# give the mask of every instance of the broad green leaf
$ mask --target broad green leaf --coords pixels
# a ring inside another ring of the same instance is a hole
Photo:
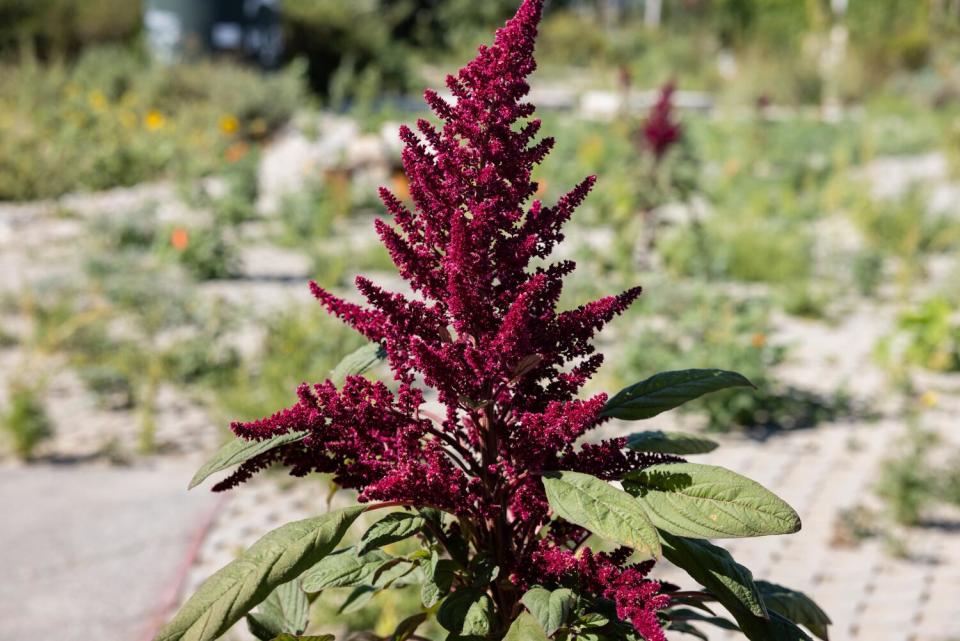
[[[386,350],[378,343],[370,343],[356,350],[345,357],[341,361],[331,372],[331,380],[337,384],[341,383],[349,376],[362,374],[370,369],[379,362],[386,358]]]
[[[756,584],[768,610],[779,614],[793,622],[804,626],[823,641],[828,641],[828,627],[832,622],[828,615],[811,599],[804,593],[765,581],[757,581]]]
[[[399,623],[393,634],[388,641],[405,641],[411,637],[416,631],[418,627],[426,621],[427,617],[427,613],[421,612],[408,617]]]
[[[601,411],[601,415],[627,420],[637,420],[650,418],[708,393],[728,388],[742,386],[751,387],[752,383],[739,373],[716,369],[692,369],[688,370],[662,372],[622,390],[609,400]]]
[[[635,495],[657,527],[672,534],[693,538],[732,538],[795,533],[801,526],[799,516],[787,503],[754,481],[721,467],[691,463],[657,464],[629,474],[623,480],[624,490]]]
[[[381,565],[373,574],[371,584],[378,588],[401,587],[412,582],[404,579],[409,577],[418,566],[418,563],[405,558],[394,558]]]
[[[697,637],[703,641],[709,641],[709,637],[701,631],[689,623],[682,621],[672,621],[669,626],[669,630],[686,634]]]
[[[735,619],[744,635],[751,641],[810,641],[810,637],[794,623],[772,610],[768,611],[748,569],[735,562],[726,551],[705,541],[676,537],[661,531],[664,541],[664,554],[668,560],[683,569],[712,593],[726,608]]]
[[[641,506],[635,499],[625,492],[596,477],[578,472],[563,471],[544,474],[543,480],[549,504],[557,516],[589,530],[597,535],[647,554],[654,559],[661,556],[660,542],[656,530]]]
[[[448,559],[440,559],[435,551],[425,568],[425,579],[421,587],[421,599],[425,607],[430,608],[449,592],[454,578],[455,563]]]
[[[603,627],[609,623],[609,619],[601,614],[593,612],[588,612],[579,618],[576,622],[576,624],[584,628]]]
[[[301,440],[307,435],[308,431],[296,431],[278,435],[268,439],[251,441],[239,438],[235,438],[225,445],[195,473],[187,488],[192,489],[201,483],[212,474],[240,464],[254,457],[267,452],[277,447]]]
[[[529,612],[522,612],[514,621],[503,640],[504,641],[547,641],[548,637],[536,619]]]
[[[421,516],[405,512],[395,512],[387,515],[372,525],[363,535],[358,545],[357,553],[361,555],[371,550],[405,539],[417,533],[424,527],[425,521]]]
[[[488,599],[482,591],[476,588],[461,588],[448,596],[441,604],[437,614],[437,622],[447,630],[455,634],[461,634],[465,626],[467,615],[477,603],[481,603],[481,608],[483,606],[481,597]],[[475,611],[472,616],[476,618],[479,614]]]
[[[276,623],[257,614],[252,613],[245,616],[249,632],[259,641],[271,641],[277,637],[281,629]]]
[[[711,624],[722,629],[733,631],[739,631],[739,627],[727,619],[722,617],[711,615],[706,615],[700,612],[687,608],[668,610],[666,614],[671,621],[699,621]]]
[[[548,636],[553,635],[556,630],[566,624],[576,600],[574,593],[569,589],[563,588],[551,591],[539,586],[535,586],[525,593],[521,601],[537,620]]]
[[[632,434],[627,437],[627,447],[635,451],[685,455],[708,453],[716,449],[719,445],[711,440],[697,435],[680,432],[666,432],[657,430],[641,432]]]
[[[268,641],[283,633],[300,634],[305,631],[308,623],[309,609],[309,601],[306,595],[300,588],[298,580],[294,580],[284,584],[275,589],[258,607],[256,611],[247,615],[247,623],[252,634],[262,641]]]
[[[215,639],[262,601],[277,587],[294,579],[331,552],[351,525],[367,507],[353,506],[316,517],[287,524],[267,534],[239,557],[207,579],[167,625],[155,636],[155,641],[207,641]]]
[[[382,590],[380,588],[369,585],[361,585],[352,590],[338,609],[338,613],[343,614],[347,614],[359,611],[365,607],[376,594]]]
[[[731,611],[737,621],[743,633],[750,641],[812,641],[811,637],[798,626],[775,611],[771,611],[768,619],[757,617],[742,610]]]
[[[491,599],[485,594],[480,594],[478,598],[470,605],[465,615],[462,628],[460,632],[462,636],[486,638],[490,633],[493,626],[493,605]]]
[[[752,573],[745,567],[735,562],[727,551],[706,541],[684,538],[661,531],[664,556],[672,563],[685,571],[708,590],[732,613],[735,608],[743,610],[759,617],[767,617],[767,612],[758,589],[753,580]]]
[[[304,573],[302,580],[303,590],[309,593],[315,593],[327,588],[354,587],[370,583],[373,576],[379,568],[389,561],[391,557],[380,550],[376,550],[359,557],[354,554],[352,548],[343,548],[327,556]]]

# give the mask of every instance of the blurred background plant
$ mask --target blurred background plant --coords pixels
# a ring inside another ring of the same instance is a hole
[[[43,390],[22,382],[13,382],[7,392],[7,401],[0,411],[0,426],[11,450],[17,457],[26,460],[32,459],[38,447],[53,435],[53,427],[44,407],[43,400]]]

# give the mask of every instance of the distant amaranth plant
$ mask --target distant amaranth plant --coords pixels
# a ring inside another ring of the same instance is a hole
[[[639,287],[560,313],[556,309],[564,277],[574,269],[572,261],[538,265],[563,237],[561,229],[596,181],[589,176],[551,207],[531,198],[538,188],[530,173],[554,145],[549,137],[534,143],[541,124],[525,97],[543,0],[524,0],[516,15],[448,85],[456,103],[427,90],[426,100],[443,125],[417,121],[420,136],[404,126],[400,132],[414,210],[383,188],[381,195],[395,226],[377,220],[376,229],[417,298],[386,291],[362,276],[356,281],[368,305],[350,303],[312,283],[313,293],[329,311],[369,339],[372,345],[347,358],[330,381],[298,388],[299,402],[265,419],[231,426],[238,437],[197,473],[193,486],[215,471],[240,466],[214,489],[230,489],[265,467],[280,462],[295,476],[329,472],[340,487],[356,490],[361,504],[278,528],[208,580],[158,636],[158,641],[215,639],[243,616],[258,639],[294,638],[306,630],[306,596],[333,587],[353,587],[352,598],[419,583],[423,605],[385,639],[424,639],[415,630],[433,616],[453,640],[665,640],[664,629],[692,632],[701,621],[743,630],[750,639],[805,639],[798,623],[825,637],[826,615],[800,593],[753,580],[726,552],[701,539],[791,533],[801,526],[791,507],[752,481],[718,467],[686,463],[679,455],[711,451],[716,444],[696,436],[651,431],[576,447],[579,438],[610,418],[646,419],[707,392],[750,383],[740,375],[716,369],[661,373],[613,396],[575,397],[603,360],[590,343],[595,334],[640,295]],[[649,577],[661,555],[687,570],[704,587],[688,592]],[[334,549],[361,512],[396,507],[362,535],[358,545]],[[359,374],[384,357],[398,382],[396,392]],[[415,536],[418,551],[397,557],[381,548]],[[439,416],[425,410],[423,385],[434,390],[445,411]],[[709,601],[722,602],[738,623],[710,615]],[[594,549],[603,539],[615,545],[611,552]]]
[[[676,89],[674,82],[670,81],[661,87],[656,103],[652,107],[649,115],[643,126],[642,133],[645,144],[658,161],[662,158],[671,147],[680,140],[683,132],[682,124],[674,119],[673,108],[673,95]]]

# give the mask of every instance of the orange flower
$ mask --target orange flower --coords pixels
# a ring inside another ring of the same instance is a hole
[[[406,175],[402,172],[395,172],[392,180],[393,184],[393,192],[400,200],[408,200],[410,197],[409,181]]]
[[[535,194],[538,197],[542,197],[546,194],[548,187],[548,182],[544,179],[541,178],[536,181],[537,183],[537,188]]]
[[[182,252],[189,246],[189,234],[187,230],[181,227],[175,227],[171,233],[170,242],[172,247],[177,250]]]
[[[751,340],[751,344],[756,348],[761,348],[765,346],[766,342],[766,336],[763,332],[758,332],[753,335]]]
[[[242,159],[249,151],[249,145],[242,142],[237,142],[227,148],[224,155],[227,162],[234,163]]]
[[[147,113],[144,120],[144,124],[147,129],[151,131],[156,131],[163,128],[166,123],[166,118],[161,112],[155,109],[151,109]]]

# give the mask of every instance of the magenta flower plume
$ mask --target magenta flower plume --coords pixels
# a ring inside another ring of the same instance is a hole
[[[563,572],[530,575],[544,553],[538,531],[548,520],[549,508],[540,477],[547,470],[575,470],[610,479],[671,458],[628,451],[622,438],[576,448],[575,442],[600,424],[605,394],[581,401],[575,397],[603,360],[590,342],[597,333],[640,295],[640,287],[563,312],[556,309],[564,277],[574,269],[572,261],[542,262],[563,238],[562,228],[593,187],[596,178],[587,177],[551,206],[532,199],[538,187],[531,174],[555,144],[552,138],[536,140],[541,124],[525,97],[530,89],[526,79],[535,69],[534,46],[543,0],[524,0],[515,17],[496,33],[494,45],[481,47],[476,58],[446,82],[453,101],[427,90],[424,98],[441,123],[418,120],[417,131],[401,127],[402,161],[410,183],[411,208],[385,188],[379,192],[393,223],[377,220],[376,230],[415,297],[389,291],[360,276],[355,283],[366,304],[351,303],[312,283],[313,294],[326,309],[385,350],[398,390],[352,375],[339,390],[332,382],[300,386],[298,403],[263,420],[231,426],[238,437],[261,440],[299,429],[308,435],[246,462],[216,489],[230,488],[270,464],[283,463],[297,476],[315,472],[332,473],[340,486],[358,490],[360,500],[438,507],[476,524],[475,544],[493,554],[503,576],[511,576],[520,586],[547,579],[562,581]],[[648,639],[662,639],[655,612],[666,605],[658,583],[645,579],[647,570],[586,552],[576,561],[591,593],[615,601],[618,613]],[[446,412],[437,418],[423,411],[423,387],[433,389]],[[582,542],[585,530],[571,526],[555,547]]]
[[[657,102],[654,105],[643,127],[643,140],[648,149],[653,153],[656,160],[660,160],[673,145],[680,140],[683,130],[682,125],[674,120],[673,107],[673,95],[675,91],[675,83],[671,81],[662,86]]]

